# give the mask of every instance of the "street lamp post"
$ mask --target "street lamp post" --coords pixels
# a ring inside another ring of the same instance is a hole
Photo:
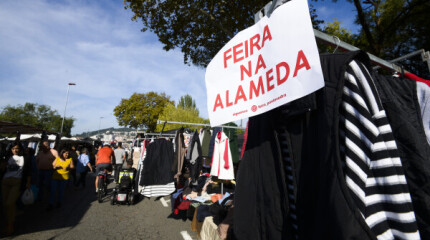
[[[62,136],[64,123],[66,111],[68,100],[68,98],[70,86],[73,86],[77,84],[73,83],[68,83],[67,93],[66,97],[66,101],[63,117],[61,127],[60,133]]]

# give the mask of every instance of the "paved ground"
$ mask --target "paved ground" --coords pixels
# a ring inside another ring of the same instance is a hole
[[[191,220],[172,218],[169,197],[165,197],[160,199],[150,198],[144,198],[134,205],[130,206],[124,205],[111,205],[108,196],[103,203],[98,203],[93,187],[94,175],[88,176],[88,187],[85,189],[75,191],[71,186],[66,190],[64,203],[60,208],[50,211],[46,211],[47,203],[38,203],[26,207],[18,213],[16,221],[16,235],[5,239],[159,239],[184,239],[186,240],[197,239],[196,233],[191,231]],[[112,182],[109,186],[110,190],[115,186]]]

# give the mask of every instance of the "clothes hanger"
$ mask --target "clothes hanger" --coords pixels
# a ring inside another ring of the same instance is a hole
[[[333,36],[334,42],[336,43],[336,47],[333,52],[334,53],[335,53],[339,46],[340,42],[340,41],[339,37],[335,36]],[[336,42],[337,39],[337,44]]]

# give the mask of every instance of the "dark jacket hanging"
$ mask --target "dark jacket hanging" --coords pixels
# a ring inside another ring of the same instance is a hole
[[[210,141],[208,152],[210,159],[212,159],[214,149],[215,141],[215,137],[218,135],[216,134],[222,130],[221,127],[215,127],[214,129],[213,127],[212,135]]]
[[[174,178],[178,180],[179,182],[179,178],[182,173],[183,166],[185,153],[186,152],[185,148],[184,137],[183,132],[184,134],[184,128],[182,127],[176,132],[175,139],[175,149],[173,162],[172,167],[172,171],[175,173]]]
[[[417,99],[416,88],[416,82],[412,80],[400,77],[401,78],[377,75],[377,85],[381,98],[395,137],[411,195],[414,208],[420,233],[422,239],[430,239],[430,147],[427,142],[423,124],[421,118],[420,106]]]
[[[190,144],[188,150],[190,152],[190,156],[187,160],[190,164],[190,178],[191,176],[193,182],[195,182],[198,178],[200,174],[200,172],[202,168],[202,151],[198,132],[196,131],[195,131],[190,141]]]
[[[325,87],[312,94],[258,116],[250,118],[246,150],[238,172],[235,199],[235,216],[234,231],[237,239],[294,239],[293,225],[288,216],[291,209],[289,209],[288,194],[294,194],[297,202],[298,239],[376,239],[365,222],[354,201],[346,185],[339,152],[339,109],[343,88],[343,80],[347,64],[354,59],[365,63],[369,62],[368,56],[362,52],[350,52],[352,53],[323,55],[321,59],[325,82]],[[277,137],[281,133],[286,136],[289,151],[293,164],[292,172],[296,184],[294,191],[288,190],[285,181],[284,163],[281,159],[280,144]]]
[[[157,139],[147,146],[146,155],[144,162],[144,167],[142,171],[140,180],[139,185],[143,186],[154,185],[160,185],[167,184],[173,182],[173,178],[174,172],[172,171],[173,157],[174,159],[173,145],[171,142],[165,139]]]
[[[206,157],[210,155],[209,152],[209,147],[212,136],[210,130],[211,129],[205,128],[203,130],[203,138],[201,142],[202,152],[202,156]]]

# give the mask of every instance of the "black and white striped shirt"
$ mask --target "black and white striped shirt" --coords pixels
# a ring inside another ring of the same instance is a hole
[[[345,75],[345,82],[342,99],[340,123],[341,129],[340,134],[343,141],[341,148],[344,155],[346,183],[351,192],[355,202],[367,224],[378,239],[420,239],[411,199],[402,165],[392,131],[371,76],[365,66],[361,62],[353,61],[348,65]]]

